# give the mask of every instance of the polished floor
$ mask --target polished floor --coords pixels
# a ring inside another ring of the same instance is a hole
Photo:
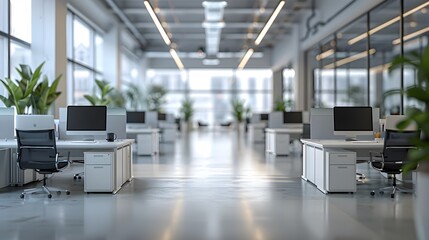
[[[82,165],[75,164],[64,172],[57,174],[49,180],[49,184],[70,188],[72,195],[54,195],[51,200],[44,195],[30,195],[23,200],[19,198],[21,187],[0,188],[0,239],[16,240],[27,239],[87,239],[102,240],[106,239],[191,240],[267,240],[300,239],[318,240],[391,239],[415,239],[412,194],[399,194],[392,200],[389,195],[370,197],[371,189],[386,185],[386,179],[363,163],[358,165],[359,171],[367,174],[367,182],[358,185],[357,194],[323,194],[312,185],[301,180],[302,160],[299,143],[294,144],[294,151],[289,157],[277,157],[265,155],[262,144],[249,144],[243,136],[237,136],[236,131],[197,131],[179,137],[175,144],[162,146],[165,153],[155,157],[134,157],[134,180],[126,185],[116,195],[83,193],[83,180],[72,180],[72,173],[82,171]]]

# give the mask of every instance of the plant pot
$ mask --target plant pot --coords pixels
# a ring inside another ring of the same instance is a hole
[[[192,121],[188,121],[188,122],[183,121],[179,124],[181,124],[181,132],[186,133],[192,130],[193,128]]]
[[[415,198],[414,205],[416,233],[419,240],[429,239],[429,209],[428,205],[429,201],[429,161],[425,161],[420,163],[417,172],[417,176],[415,190]]]

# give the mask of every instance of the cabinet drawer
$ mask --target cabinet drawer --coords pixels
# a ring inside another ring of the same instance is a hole
[[[85,164],[112,164],[112,159],[113,153],[111,152],[101,152],[103,153],[97,152],[85,152],[84,154],[84,158]]]
[[[113,186],[112,169],[111,165],[101,165],[99,164],[95,165],[91,165],[85,164],[85,170],[84,174],[85,176],[84,187],[84,191],[87,192],[112,192],[113,190]]]
[[[356,190],[356,180],[355,176],[356,170],[355,165],[345,165],[339,164],[341,165],[333,165],[329,166],[329,170],[328,183],[327,190],[333,192],[355,192]]]
[[[329,164],[356,164],[356,153],[352,152],[348,153],[347,152],[341,153],[328,153],[330,152],[326,153],[329,155],[328,158]]]

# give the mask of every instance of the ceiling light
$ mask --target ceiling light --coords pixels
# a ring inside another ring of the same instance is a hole
[[[170,53],[176,64],[179,69],[182,70],[184,69],[184,66],[179,57],[176,51],[174,50],[176,49],[171,48],[170,51]]]
[[[221,35],[221,29],[225,26],[225,22],[223,21],[224,9],[228,4],[224,1],[216,2],[212,2],[204,1],[202,4],[204,8],[205,20],[202,25],[205,30],[206,44],[206,54],[209,56],[215,56],[219,51],[219,47]]]
[[[335,51],[333,49],[329,49],[331,50],[328,50],[320,54],[316,55],[316,60],[319,61],[329,56],[333,55]]]
[[[255,41],[255,45],[259,45],[269,29],[280,12],[282,8],[285,4],[285,1],[283,0],[284,1],[280,1],[278,5],[270,17],[268,21],[258,36]]]
[[[202,63],[204,64],[202,65],[213,65],[211,66],[215,65],[219,65],[220,62],[219,59],[203,59]]]
[[[169,46],[171,43],[171,41],[168,36],[165,30],[162,26],[152,7],[149,2],[150,1],[144,1],[144,4],[151,17],[155,24],[163,39],[165,43]]]
[[[354,38],[349,40],[347,44],[352,45],[361,40],[366,38],[366,37],[371,35],[391,25],[396,22],[400,21],[401,17],[399,16],[396,17],[378,26],[371,29],[367,32],[361,34]],[[429,1],[426,2],[404,13],[402,16],[404,18],[420,10],[426,9],[424,8],[429,5]]]
[[[346,64],[363,58],[367,56],[368,56],[368,52],[369,52],[370,55],[372,55],[377,51],[374,49],[370,49],[369,51],[365,51],[359,53],[343,59],[337,61],[333,63],[329,64],[324,67],[326,69],[330,69],[332,68],[341,66]]]
[[[424,33],[429,32],[429,27],[422,29],[418,31],[414,32],[403,37],[403,40],[406,41],[411,39]],[[392,41],[393,46],[394,45],[400,44],[401,40],[402,39],[398,38]]]
[[[251,47],[250,49],[248,49],[246,53],[242,59],[239,65],[238,64],[238,69],[240,69],[240,70],[244,68],[254,51]]]

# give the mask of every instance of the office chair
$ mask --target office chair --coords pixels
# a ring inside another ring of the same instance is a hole
[[[403,131],[391,130],[387,129],[385,133],[383,151],[379,153],[370,152],[370,162],[372,167],[381,172],[387,173],[388,175],[392,175],[392,186],[384,188],[379,189],[380,194],[384,194],[384,191],[391,189],[392,191],[390,197],[394,198],[396,191],[405,192],[412,192],[412,190],[399,188],[396,184],[396,175],[402,173],[402,168],[408,159],[408,149],[413,149],[416,147],[411,143],[411,139],[415,138],[420,136],[420,131]],[[374,189],[371,193],[372,196],[375,195]]]
[[[17,148],[18,154],[17,163],[20,168],[24,170],[28,169],[32,169],[41,174],[43,174],[43,184],[42,188],[25,189],[19,197],[24,198],[25,194],[29,194],[39,192],[44,192],[48,194],[48,198],[52,198],[51,190],[60,193],[65,191],[68,196],[71,191],[55,188],[50,188],[46,187],[46,183],[47,175],[58,172],[62,169],[69,166],[69,153],[67,159],[61,160],[56,148],[55,133],[54,129],[40,130],[17,130],[16,131],[18,150]]]

